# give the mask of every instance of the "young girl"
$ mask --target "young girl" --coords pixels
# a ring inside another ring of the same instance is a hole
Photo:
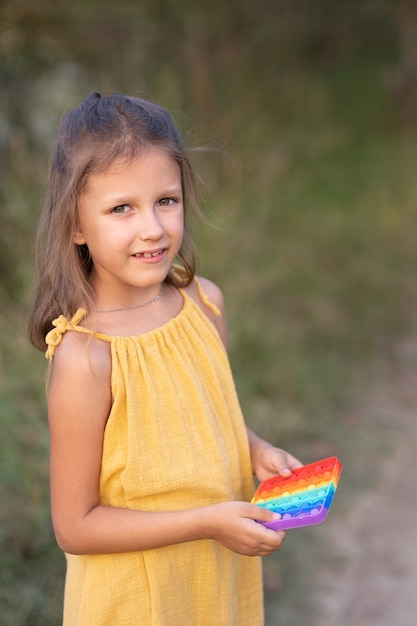
[[[195,257],[187,223],[190,211],[197,210],[194,175],[180,138],[167,111],[147,101],[118,94],[106,98],[94,93],[62,120],[38,236],[38,282],[30,322],[30,339],[51,361],[48,403],[51,444],[51,499],[53,523],[57,541],[67,558],[64,610],[64,626],[256,626],[263,623],[260,558],[280,548],[286,533],[270,531],[256,521],[270,521],[272,513],[248,503],[254,492],[252,473],[262,480],[277,473],[288,475],[300,464],[293,456],[264,442],[244,426],[226,352],[226,326],[222,293],[212,282],[195,276]]]

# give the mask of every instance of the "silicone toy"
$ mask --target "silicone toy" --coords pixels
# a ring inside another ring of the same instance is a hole
[[[325,520],[334,497],[342,469],[342,465],[337,457],[330,457],[294,470],[289,478],[278,476],[262,481],[252,499],[251,503],[269,509],[282,515],[281,519],[268,522],[260,522],[265,526],[274,530],[284,530],[321,523]]]

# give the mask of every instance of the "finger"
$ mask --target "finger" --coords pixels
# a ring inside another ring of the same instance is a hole
[[[292,474],[292,470],[302,467],[303,464],[297,459],[290,454],[286,454],[284,458],[278,460],[275,464],[276,469],[278,474],[284,477],[288,477]]]
[[[300,460],[295,457],[294,457],[291,455],[289,455],[289,465],[292,470],[295,469],[302,467],[304,465]]]
[[[260,550],[267,551],[270,553],[280,550],[282,547],[286,537],[286,531],[276,531],[265,529],[268,534],[267,536],[267,540],[263,540],[259,547]]]
[[[249,505],[251,509],[248,509],[247,517],[256,521],[263,522],[269,522],[273,520],[277,520],[281,519],[281,515],[266,508],[254,505]]]

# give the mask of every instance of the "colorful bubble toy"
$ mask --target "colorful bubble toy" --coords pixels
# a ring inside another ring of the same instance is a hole
[[[321,523],[325,520],[334,497],[342,469],[342,465],[337,457],[330,457],[320,461],[295,469],[288,478],[277,476],[261,482],[251,502],[258,506],[266,508],[282,515],[281,519],[268,522],[260,522],[266,527],[275,530],[284,530]]]

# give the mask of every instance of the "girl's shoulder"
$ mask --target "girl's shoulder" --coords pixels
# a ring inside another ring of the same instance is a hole
[[[213,314],[213,309],[217,309],[222,315],[224,311],[224,300],[222,292],[220,288],[217,284],[206,278],[197,275],[192,282],[188,286],[183,289],[187,294],[190,297],[202,308],[205,313],[209,311]]]
[[[188,296],[192,298],[199,306],[203,312],[211,321],[217,329],[224,343],[227,344],[227,337],[224,299],[222,291],[218,285],[212,281],[206,278],[198,276],[194,281],[184,289]]]
[[[223,294],[220,288],[217,284],[210,280],[204,277],[197,277],[193,284],[199,293],[198,285],[200,285],[201,290],[213,305],[214,304],[222,313],[224,308],[224,299]]]
[[[75,331],[67,331],[62,337],[58,349],[55,351],[52,362],[52,379],[57,376],[65,378],[76,377],[84,380],[91,380],[100,381],[109,380],[111,375],[111,351],[109,343],[100,340],[89,334],[80,333]]]

